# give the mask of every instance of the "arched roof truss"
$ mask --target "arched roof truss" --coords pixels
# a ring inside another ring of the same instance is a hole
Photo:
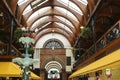
[[[51,33],[51,30],[55,29],[55,33],[56,33],[60,34],[64,36],[69,40],[71,44],[73,44],[80,32],[80,26],[83,25],[84,25],[84,23],[87,19],[87,12],[88,12],[87,8],[87,4],[88,4],[87,0],[19,0],[18,4],[22,19],[23,23],[22,24],[32,30],[38,29],[38,32],[34,35],[33,35],[36,40],[36,41],[46,34]]]

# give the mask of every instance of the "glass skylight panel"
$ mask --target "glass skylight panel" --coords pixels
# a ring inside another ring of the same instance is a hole
[[[65,31],[61,29],[57,29],[66,35],[69,36],[69,34]]]
[[[61,20],[62,21],[63,21],[72,27],[74,27],[72,23],[70,21],[63,17],[59,16],[54,16],[57,18]]]
[[[24,12],[23,10],[23,15],[27,13],[32,10],[31,5],[28,5],[27,8],[25,8]]]
[[[39,30],[45,27],[51,23],[52,22],[48,22],[48,23],[37,29]],[[38,36],[43,33],[44,32],[48,30],[47,28],[43,30],[38,33],[39,35],[36,36]]]
[[[80,9],[77,5],[72,2],[68,0],[58,0],[59,2],[70,8],[78,13],[78,14],[83,15],[82,11]]]
[[[35,8],[47,2],[49,0],[40,1],[42,0],[36,0],[30,4],[33,6],[31,7]]]
[[[36,5],[40,2],[42,1],[40,0],[34,0],[31,4],[32,6]]]
[[[29,0],[18,0],[17,4],[18,2],[18,5],[20,5],[28,1]]]
[[[40,30],[44,28],[52,22],[49,22],[44,25],[36,28],[38,28],[38,30]]]
[[[82,11],[80,9],[77,5],[70,1],[68,7],[69,5],[69,8],[73,9],[73,10],[82,15],[83,15]]]
[[[39,28],[40,29],[44,28],[45,27],[51,23],[53,22],[49,22]]]
[[[61,23],[57,22],[55,22],[55,23],[65,29],[70,32],[72,32],[67,26]]]
[[[41,9],[40,9],[32,14],[28,19],[27,21],[31,20],[32,19],[37,16],[38,16],[43,13],[51,9],[51,7],[45,7]]]
[[[59,7],[55,7],[55,9],[64,14],[67,16],[68,16],[72,19],[78,22],[78,19],[69,11],[63,8]]]
[[[77,18],[70,12],[68,10],[67,15],[67,16],[78,22],[79,22]]]
[[[32,29],[35,25],[36,26],[43,21],[49,18],[49,16],[44,16],[46,17],[43,17],[34,22],[32,26],[31,27]]]
[[[77,0],[80,2],[85,5],[89,4],[88,3],[87,0]]]

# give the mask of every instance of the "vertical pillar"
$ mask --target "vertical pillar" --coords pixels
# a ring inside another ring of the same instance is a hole
[[[36,48],[34,49],[34,53],[33,57],[34,59],[38,59],[39,62],[35,64],[33,64],[33,68],[36,69],[36,68],[40,68],[40,48]]]
[[[64,68],[62,71],[62,79],[60,80],[67,80],[67,74]]]
[[[93,37],[93,42],[95,45],[96,39],[96,35],[94,22],[94,18],[92,18],[92,29],[93,33],[92,31]],[[96,44],[95,46],[95,49],[94,49],[96,53]]]
[[[10,32],[9,43],[9,47],[8,54],[11,54],[12,40],[13,36],[13,31],[14,23],[14,19],[12,15],[11,17],[11,21]]]
[[[45,71],[47,70],[44,69],[40,69],[40,76],[41,80],[45,80],[45,76],[46,78],[45,74],[46,72]]]

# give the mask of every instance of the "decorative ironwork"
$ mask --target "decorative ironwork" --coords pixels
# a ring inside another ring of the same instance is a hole
[[[96,43],[91,46],[84,54],[80,56],[80,59],[79,57],[77,61],[74,65],[74,67],[78,66],[79,64],[83,62],[87,59],[91,57],[97,52],[98,52],[107,46],[112,42],[117,39],[120,38],[120,28],[119,24],[120,26],[120,21],[118,21],[115,25],[106,32],[97,42],[96,40]]]
[[[62,42],[59,41],[55,39],[52,39],[46,43],[44,47],[45,48],[54,48],[52,47],[57,48],[63,48],[63,46]]]

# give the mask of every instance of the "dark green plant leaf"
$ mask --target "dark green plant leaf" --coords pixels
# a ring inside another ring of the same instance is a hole
[[[81,37],[85,38],[89,38],[91,35],[91,30],[88,26],[87,28],[83,28],[80,34]]]

